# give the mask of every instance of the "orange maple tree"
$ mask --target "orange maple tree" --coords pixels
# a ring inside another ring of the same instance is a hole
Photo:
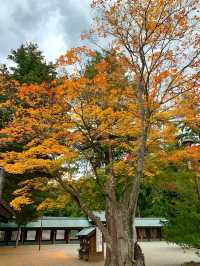
[[[12,122],[0,132],[5,137],[0,139],[3,145],[9,140],[26,143],[25,149],[22,153],[8,152],[2,155],[2,161],[5,171],[13,173],[24,173],[32,171],[44,172],[57,181],[72,197],[101,230],[107,245],[106,266],[124,266],[143,265],[141,261],[142,255],[138,260],[136,251],[134,255],[135,232],[133,227],[141,178],[150,176],[159,171],[159,166],[173,161],[177,163],[184,159],[199,158],[199,149],[179,149],[171,148],[176,141],[176,137],[179,133],[181,123],[187,123],[194,127],[199,117],[198,101],[199,97],[199,71],[200,41],[198,33],[199,18],[196,13],[199,1],[175,1],[147,0],[143,1],[129,0],[110,1],[106,0],[97,0],[91,5],[99,11],[95,26],[87,36],[92,41],[98,37],[111,39],[111,49],[97,62],[93,64],[93,74],[87,77],[87,62],[96,54],[87,47],[74,48],[70,50],[59,59],[59,64],[70,66],[70,73],[68,77],[53,82],[51,88],[44,85],[36,85],[22,86],[18,92],[18,96],[22,103],[18,109]],[[89,205],[84,202],[80,195],[80,191],[75,182],[76,177],[82,175],[85,163],[91,164],[87,174],[97,185],[106,201],[106,227],[94,214]]]

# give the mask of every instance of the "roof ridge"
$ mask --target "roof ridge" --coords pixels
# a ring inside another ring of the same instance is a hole
[[[66,217],[62,216],[64,217],[57,216],[59,217],[54,216],[56,217],[52,216],[42,216],[44,217],[40,217],[36,220],[42,220],[40,219],[45,220],[89,220],[85,217]]]

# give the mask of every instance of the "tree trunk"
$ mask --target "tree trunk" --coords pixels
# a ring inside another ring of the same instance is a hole
[[[122,254],[116,254],[110,251],[110,249],[107,249],[106,254],[105,266],[145,266],[145,261],[144,256],[140,247],[137,242],[136,244],[135,242],[134,255],[135,253],[134,258],[135,259],[129,258],[128,259],[124,257],[124,260],[120,261],[117,259],[119,255],[120,255],[121,259],[123,256]]]
[[[134,248],[134,257],[136,262],[136,266],[145,266],[145,261],[144,254],[142,252],[141,248],[136,241]]]
[[[134,239],[136,239],[135,235],[135,230],[133,230],[133,216],[129,217],[127,210],[125,209],[113,207],[110,206],[109,210],[107,212],[107,218],[107,227],[111,237],[110,243],[107,243],[106,255],[105,266],[143,266],[145,265],[144,261],[144,257],[142,253],[141,249],[137,243]]]

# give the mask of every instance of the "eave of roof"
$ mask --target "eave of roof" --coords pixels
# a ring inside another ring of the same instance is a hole
[[[90,226],[90,224],[87,218],[60,217],[44,217],[35,221],[30,222],[20,227],[25,228],[67,228],[81,228],[79,229],[85,228]],[[19,227],[13,222],[9,222],[5,224],[0,223],[0,228],[15,228]]]
[[[135,226],[138,227],[161,227],[163,226],[163,222],[166,222],[166,219],[161,217],[143,217],[138,217],[136,218],[135,219]],[[103,211],[96,211],[92,213],[98,217],[99,217],[102,222],[106,222],[105,212]],[[91,221],[90,218],[89,221]]]
[[[70,217],[44,217],[41,219],[36,220],[38,221],[33,221],[29,223],[26,225],[22,226],[22,228],[33,228],[31,229],[38,228],[69,228],[73,229],[77,228],[81,229],[90,227],[91,225],[90,221],[86,218],[82,217],[78,218]],[[140,227],[144,228],[145,227],[161,227],[163,226],[163,222],[166,222],[166,220],[162,218],[136,218],[135,221],[135,226],[140,228]],[[12,228],[16,228],[19,226],[13,222],[9,222],[5,224],[4,223],[0,223],[0,229]]]
[[[90,227],[82,229],[82,230],[78,233],[75,235],[79,237],[87,236],[88,237],[94,233],[96,229],[95,227]]]

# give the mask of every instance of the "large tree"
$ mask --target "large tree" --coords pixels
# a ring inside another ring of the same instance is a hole
[[[0,66],[0,128],[3,128],[6,123],[7,122],[11,119],[14,107],[13,107],[8,104],[8,100],[10,101],[12,100],[13,101],[15,97],[16,85],[14,81],[10,79],[9,71],[5,65],[1,65],[3,66]]]
[[[141,265],[140,261],[135,261],[134,247],[135,241],[135,232],[133,227],[141,179],[152,175],[155,171],[159,172],[159,167],[171,161],[178,163],[182,158],[199,157],[199,150],[179,149],[176,145],[172,145],[176,140],[176,136],[179,131],[177,124],[193,115],[194,109],[185,104],[185,99],[191,99],[191,103],[196,100],[198,96],[199,74],[197,66],[199,61],[199,38],[195,30],[199,21],[195,11],[198,1],[160,1],[156,0],[142,1],[127,0],[111,1],[98,0],[93,2],[93,6],[100,9],[96,32],[101,36],[108,37],[113,43],[113,49],[107,52],[107,56],[94,64],[95,70],[94,75],[87,76],[85,62],[93,53],[85,47],[77,49],[72,49],[60,58],[60,64],[70,65],[70,74],[68,78],[54,83],[54,88],[50,90],[47,86],[23,86],[19,91],[19,96],[26,105],[19,108],[14,120],[6,129],[0,132],[17,141],[26,141],[26,149],[20,153],[8,153],[3,156],[3,161],[6,171],[14,173],[42,172],[48,177],[56,180],[67,194],[69,193],[86,214],[92,219],[101,230],[107,245],[106,266],[124,266]],[[75,179],[84,173],[83,168],[89,163],[90,177],[97,185],[106,203],[106,227],[94,214],[86,196],[93,197],[90,187],[84,177],[81,186],[76,184]],[[180,107],[181,102],[184,107],[184,112]],[[6,142],[6,136],[2,141]]]
[[[177,177],[175,182],[176,192],[176,196],[169,205],[170,207],[170,211],[168,214],[166,226],[164,228],[164,236],[167,241],[175,243],[179,245],[185,246],[194,247],[199,249],[200,247],[199,227],[200,221],[200,208],[197,190],[196,178],[195,173],[190,172],[188,171],[179,171],[175,176]]]
[[[126,201],[128,206],[120,208],[129,212],[126,219],[134,217],[139,190],[139,186],[143,171],[145,156],[148,150],[149,137],[155,131],[156,127],[163,127],[166,122],[177,118],[177,116],[168,116],[170,108],[172,112],[174,106],[178,105],[178,98],[184,97],[184,94],[189,91],[196,97],[199,84],[199,36],[198,32],[199,22],[199,18],[197,12],[199,1],[185,0],[186,1],[171,0],[157,1],[147,0],[143,1],[125,0],[114,1],[98,0],[93,0],[93,6],[100,14],[96,19],[96,25],[89,36],[93,42],[95,40],[94,36],[107,38],[108,41],[112,41],[113,47],[122,53],[128,66],[131,79],[136,82],[135,94],[138,105],[140,124],[138,143],[137,157],[135,165],[135,173],[132,184],[132,188]],[[133,256],[131,247],[130,249],[128,244],[133,245],[127,239],[123,244],[125,248],[121,249],[122,243],[125,238],[125,233],[122,233],[121,241],[114,241],[114,238],[120,233],[111,230],[110,235],[115,243],[112,250],[118,250],[111,259],[109,265],[136,265],[131,261]],[[111,215],[116,217],[115,224],[118,224],[120,211],[115,215],[113,212]],[[122,222],[124,228],[119,230],[128,232],[129,228],[125,228],[125,223]],[[122,210],[120,216],[126,216]],[[184,115],[183,113],[177,119],[181,119]],[[192,108],[188,111],[191,115],[193,108]],[[156,146],[161,148],[162,144]]]
[[[15,115],[15,111],[22,103],[17,96],[17,87],[23,84],[28,84],[35,83],[33,84],[48,83],[49,88],[51,85],[51,81],[55,78],[56,74],[55,66],[51,63],[47,63],[41,51],[39,50],[37,45],[32,43],[28,43],[20,46],[17,50],[12,50],[8,58],[13,61],[14,65],[11,67],[11,71],[4,65],[1,66],[0,71],[0,128],[6,127],[6,124],[13,119]],[[15,197],[13,193],[18,187],[21,182],[28,177],[21,175],[11,175],[8,173],[4,173],[3,184],[3,198],[9,202]],[[16,212],[17,222],[21,220],[24,222],[31,219],[37,215],[36,212],[32,211],[36,209],[34,205],[30,206],[29,207]],[[19,142],[11,141],[5,145],[1,145],[0,152],[12,151],[22,151],[26,142]],[[2,134],[0,137],[4,137]]]
[[[18,49],[14,50],[12,50],[10,56],[9,54],[8,59],[12,60],[15,64],[17,66],[12,66],[11,69],[12,73],[11,75],[12,79],[16,80],[23,84],[23,83],[30,84],[39,84],[43,82],[50,82],[55,78],[56,74],[55,66],[51,63],[47,63],[42,53],[38,48],[37,44],[32,43],[28,43],[26,44],[22,44]]]
[[[196,157],[192,157],[187,163],[187,171],[182,172],[177,179],[176,184],[177,198],[172,202],[171,207],[171,211],[167,217],[168,221],[166,225],[165,231],[165,236],[166,240],[183,246],[187,246],[194,247],[199,249],[200,247],[199,227],[200,217],[200,166],[199,153]],[[193,153],[195,150],[200,153],[200,139],[199,100],[198,98],[196,104],[194,105],[195,102],[190,101],[186,104],[193,105],[192,112],[197,114],[192,116],[181,124],[182,134],[179,135],[179,143],[182,145],[186,145],[189,152]]]

